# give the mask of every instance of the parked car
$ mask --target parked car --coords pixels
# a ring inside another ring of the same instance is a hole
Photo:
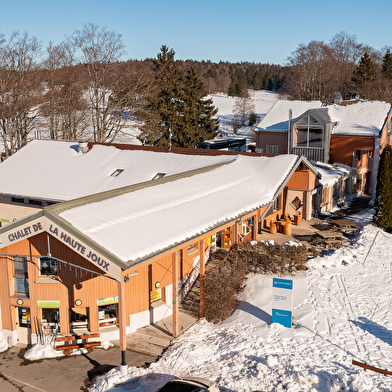
[[[165,384],[158,392],[219,392],[219,388],[215,382],[206,379],[194,377],[189,377],[185,378],[180,378],[172,380]]]

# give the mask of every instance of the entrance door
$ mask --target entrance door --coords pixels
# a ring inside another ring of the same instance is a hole
[[[31,342],[31,327],[30,312],[30,308],[22,307],[16,307],[17,327],[17,337],[18,343],[26,344],[30,344]]]

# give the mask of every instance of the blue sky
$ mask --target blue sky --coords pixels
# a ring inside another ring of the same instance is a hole
[[[192,0],[94,0],[50,0],[0,0],[0,31],[8,37],[13,31],[26,32],[37,37],[45,47],[49,41],[59,43],[76,29],[81,29],[85,23],[94,23],[122,35],[126,50],[125,59],[142,59],[155,57],[163,43],[176,51],[176,59],[185,59],[238,62],[245,61],[275,64],[284,64],[287,58],[301,44],[306,44],[313,40],[328,42],[337,33],[343,31],[357,37],[357,41],[371,46],[377,50],[392,45],[392,0],[363,1],[335,0],[321,1],[295,0]]]

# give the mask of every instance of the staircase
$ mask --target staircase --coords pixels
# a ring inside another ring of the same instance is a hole
[[[198,319],[199,318],[200,310],[200,281],[199,277],[198,277],[190,290],[187,294],[186,297],[182,303],[181,303],[180,307],[184,312],[189,314],[193,316]]]
[[[136,352],[158,357],[162,355],[163,353],[175,338],[172,335],[173,330],[172,321],[172,316],[170,316],[153,324],[145,326],[126,336],[127,344],[127,349]],[[179,330],[178,334],[182,334],[199,319],[199,296],[200,290],[199,279],[197,279],[183,302],[179,308],[178,320]],[[111,342],[116,345],[119,345],[119,340]]]
[[[367,195],[361,195],[351,200],[348,206],[334,212],[332,215],[338,216],[342,216],[346,215],[347,216],[355,214],[369,207],[369,203],[371,200],[371,196]]]

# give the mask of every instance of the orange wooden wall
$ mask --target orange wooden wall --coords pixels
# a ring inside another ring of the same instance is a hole
[[[374,151],[374,137],[352,137],[336,135],[332,135],[331,140],[331,162],[337,162],[353,166],[353,156],[355,150],[368,151]],[[368,163],[367,160],[361,163],[361,167],[367,167]],[[354,164],[355,162],[355,154],[354,156]]]

